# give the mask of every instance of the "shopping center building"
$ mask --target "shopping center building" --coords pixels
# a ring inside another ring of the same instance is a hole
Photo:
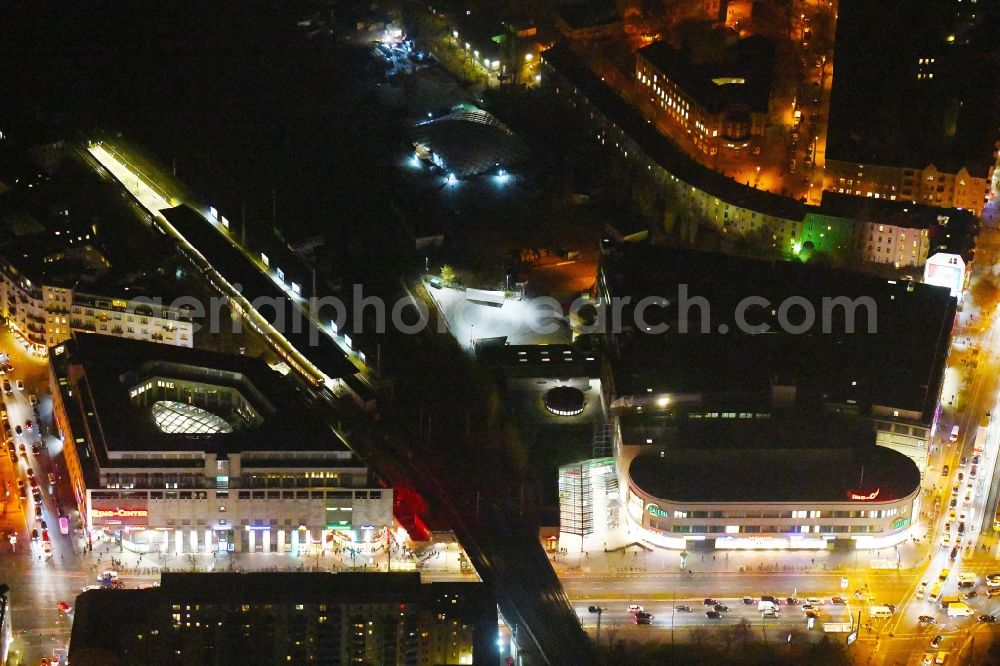
[[[55,428],[64,445],[66,463],[83,529],[91,541],[98,535],[119,540],[128,550],[177,554],[212,551],[312,553],[352,544],[363,551],[384,538],[392,527],[392,491],[374,483],[368,469],[319,415],[313,397],[258,359],[88,334],[79,334],[52,349],[50,364]]]
[[[648,542],[680,550],[701,543],[705,548],[734,549],[761,548],[767,549],[844,547],[874,549],[892,546],[908,538],[915,516],[919,516],[920,472],[914,462],[899,452],[875,445],[875,432],[847,420],[823,418],[757,418],[753,415],[717,420],[690,419],[665,428],[659,414],[646,413],[622,418],[623,445],[619,450],[622,476],[626,478],[625,503],[629,522]]]

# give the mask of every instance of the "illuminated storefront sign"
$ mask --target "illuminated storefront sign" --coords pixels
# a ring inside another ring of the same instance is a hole
[[[651,503],[647,505],[646,509],[649,514],[653,516],[660,517],[668,517],[668,513],[655,504]]]
[[[127,509],[117,508],[113,510],[95,509],[92,512],[92,517],[98,518],[120,517],[118,518],[147,517],[149,512],[145,509]]]
[[[148,509],[142,506],[135,505],[123,507],[108,503],[92,507],[89,512],[90,520],[94,526],[119,526],[146,527],[148,523]]]
[[[870,501],[875,499],[880,495],[880,490],[881,489],[877,488],[868,494],[848,491],[848,495],[851,500],[858,501]]]
[[[899,529],[909,525],[910,521],[909,516],[904,518],[900,518],[893,522],[890,529]]]

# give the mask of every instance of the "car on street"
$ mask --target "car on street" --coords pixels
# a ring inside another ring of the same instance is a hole
[[[587,609],[589,613],[597,613],[601,612],[601,608],[598,606],[594,606],[592,605],[587,607],[589,608]]]
[[[634,613],[643,612],[645,608],[641,605],[637,604],[630,604],[628,607],[628,613]]]
[[[935,657],[935,653],[925,653],[921,662],[922,666],[930,666],[934,661]]]
[[[41,532],[41,537],[43,542],[50,541],[50,538],[47,530],[43,528]]]
[[[958,527],[958,531],[957,532],[959,537],[965,536],[964,535],[966,530],[965,529],[965,524],[964,522],[960,522]]]
[[[59,611],[63,613],[67,613],[71,610],[71,606],[67,602],[63,601],[59,601],[57,605]]]
[[[8,395],[12,394],[13,390],[10,383],[8,379],[4,379],[2,384],[3,392]]]
[[[25,483],[23,479],[19,477],[17,479],[17,486],[19,489],[24,487]]]
[[[47,474],[48,482],[51,486],[54,486],[56,482],[56,478],[54,473],[51,472]]]
[[[806,600],[808,604],[821,605],[823,602],[823,600],[819,598],[812,597],[808,597]]]
[[[762,611],[762,617],[767,618],[775,618],[779,617],[777,611],[773,609]]]
[[[957,480],[961,483],[964,479],[964,473],[960,472],[959,472],[957,476]]]
[[[635,614],[636,619],[652,619],[652,614],[647,612],[640,612]]]
[[[952,549],[949,555],[949,559],[954,561],[957,557],[959,550],[959,546],[957,545],[952,548]]]
[[[960,466],[964,466],[963,467],[968,463],[968,458],[964,456],[960,459]]]
[[[936,635],[932,640],[930,644],[931,648],[935,648],[939,647],[943,639],[942,635]]]
[[[646,617],[639,615],[635,615],[634,621],[636,625],[651,625],[651,617]]]
[[[21,425],[19,424],[15,426],[15,432],[17,436],[21,436],[23,434],[23,430]]]
[[[978,597],[978,593],[974,590],[972,590],[964,595],[966,599],[972,599]]]
[[[918,618],[918,622],[922,624],[935,624],[936,620],[933,616],[925,615],[919,615]]]
[[[985,615],[979,615],[978,621],[985,623],[994,623],[997,621],[997,617],[993,615]]]
[[[42,518],[42,508],[40,505],[36,505],[34,509],[34,514],[36,519],[39,520]]]
[[[26,473],[29,478],[34,478],[34,472],[33,468],[29,467]]]
[[[38,402],[37,396],[34,394],[30,394],[29,397],[29,401],[32,407],[33,406],[37,406]]]
[[[799,604],[799,600],[793,597],[789,597],[785,599],[785,603],[788,605],[797,605]]]
[[[32,444],[32,451],[33,455],[38,456],[42,455],[41,454],[41,446],[38,443]]]
[[[746,605],[752,605],[756,603],[755,599],[753,597],[745,596],[742,599],[743,604]]]
[[[947,477],[950,471],[950,467],[949,465],[945,465],[942,470],[941,475],[945,477]]]
[[[40,527],[44,530],[48,529],[47,528],[47,524],[45,520],[41,520],[43,521],[40,521]]]
[[[844,605],[848,602],[842,597],[838,596],[835,596],[831,598],[831,603],[837,605]]]
[[[692,612],[692,610],[690,606],[686,605],[677,605],[679,606],[675,606],[675,611],[680,612]]]
[[[36,478],[32,475],[34,474],[29,474],[29,483],[32,488],[36,488],[38,484]],[[30,469],[29,467],[29,471],[31,471]]]
[[[978,454],[973,456],[972,461],[973,465],[978,465],[980,461],[980,457]]]
[[[947,547],[950,543],[951,539],[951,535],[949,534],[945,534],[942,539],[941,546],[942,547]]]
[[[722,616],[720,612],[713,610],[706,612],[706,617],[709,619],[720,619]]]
[[[718,601],[712,598],[705,598],[703,602],[704,606],[712,606],[717,605]]]
[[[20,454],[26,457],[27,455],[26,449],[24,443],[20,443],[18,447]]]
[[[809,603],[802,605],[801,609],[805,612],[815,610],[815,606],[810,603]]]
[[[32,496],[33,494],[33,501],[36,507],[40,507],[43,502],[41,494],[37,489],[33,489]],[[36,516],[39,517],[41,516]]]
[[[33,429],[33,425],[34,425],[32,420],[28,419],[29,420],[26,420],[24,425],[26,430],[30,431]]]
[[[973,465],[970,471],[970,478],[972,479],[976,478],[977,474],[977,466]]]
[[[30,537],[32,541],[37,541],[39,538],[39,533],[37,529],[32,529],[30,533]]]
[[[15,383],[17,389],[23,391],[24,389],[24,384],[22,379],[17,379]]]
[[[957,507],[957,497],[952,497],[949,503],[949,508],[953,509]]]
[[[729,607],[725,605],[719,604],[715,604],[713,609],[719,612],[727,612],[729,611]]]

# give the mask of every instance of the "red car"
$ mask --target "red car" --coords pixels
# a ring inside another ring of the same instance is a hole
[[[64,613],[68,613],[71,609],[70,605],[64,601],[59,601],[57,605],[59,610]]]

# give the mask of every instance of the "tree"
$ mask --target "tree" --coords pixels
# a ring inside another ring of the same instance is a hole
[[[453,284],[456,278],[455,272],[452,266],[448,264],[446,264],[441,267],[440,276],[442,280],[445,284],[449,285]]]

